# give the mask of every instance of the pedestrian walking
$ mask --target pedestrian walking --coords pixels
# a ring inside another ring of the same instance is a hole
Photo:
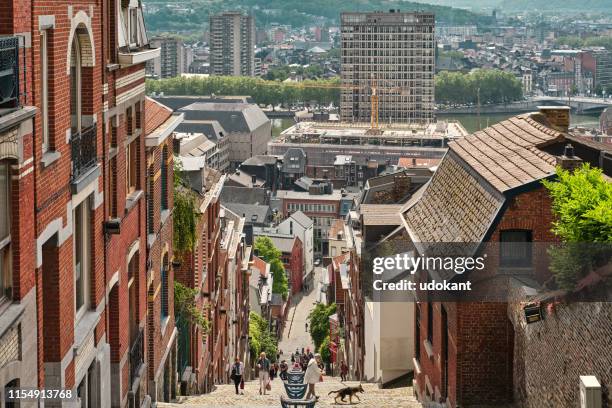
[[[280,376],[281,380],[285,381],[287,378],[288,364],[287,366],[286,360],[283,360],[280,365],[280,373],[279,378]]]
[[[305,397],[307,400],[314,396],[318,401],[319,397],[315,394],[315,387],[316,383],[320,382],[322,378],[323,372],[319,367],[319,364],[323,364],[322,363],[321,355],[317,353],[308,363],[304,377],[304,381],[308,386],[308,391]]]
[[[260,385],[259,393],[265,395],[266,395],[266,391],[270,381],[269,372],[271,364],[270,365],[270,360],[266,358],[266,352],[261,352],[258,360],[257,361],[257,367],[259,370],[259,387]]]
[[[244,370],[244,366],[243,364],[238,357],[236,357],[235,362],[232,367],[231,372],[230,378],[233,380],[235,387],[235,391],[237,395],[240,394],[239,389],[239,387],[242,381]]]
[[[341,362],[340,371],[341,379],[344,383],[347,379],[348,369],[348,365],[346,364],[344,360]]]
[[[305,322],[305,332],[308,332],[308,324],[309,323]]]

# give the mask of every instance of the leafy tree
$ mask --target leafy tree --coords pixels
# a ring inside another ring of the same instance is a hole
[[[331,363],[331,359],[332,355],[330,347],[331,340],[329,334],[324,338],[324,339],[319,348],[318,351],[322,358],[323,362],[328,364]]]
[[[255,241],[255,249],[258,254],[258,256],[270,264],[270,268],[273,276],[273,285],[272,289],[273,293],[281,294],[284,300],[286,300],[288,295],[288,282],[283,263],[281,259],[281,252],[273,244],[272,240],[266,236],[260,236]]]
[[[481,104],[498,103],[505,103],[522,99],[523,95],[521,81],[511,73],[495,69],[476,69],[468,74],[444,71],[438,74],[435,79],[435,88],[436,102],[440,103],[455,104],[476,104],[479,99]]]
[[[340,84],[339,78],[328,80],[319,79],[302,81],[298,84],[264,80],[252,77],[234,77],[213,76],[205,78],[180,77],[158,80],[146,80],[147,93],[156,93],[163,92],[168,95],[239,95],[250,95],[256,103],[268,105],[288,104],[295,102],[326,104],[331,103],[339,106],[340,89],[336,87]]]
[[[181,259],[184,254],[192,251],[197,239],[196,236],[196,227],[199,216],[196,201],[196,194],[186,186],[186,183],[183,178],[182,165],[179,159],[175,157],[174,166],[174,203],[172,217],[173,215],[173,248],[176,259]]]
[[[202,330],[203,334],[207,334],[209,331],[209,322],[206,318],[204,312],[196,306],[195,299],[198,293],[197,289],[187,287],[176,280],[174,283],[174,304],[176,316],[182,320],[197,326]]]
[[[567,289],[573,289],[578,281],[596,267],[606,264],[610,259],[609,245],[612,241],[612,184],[603,178],[601,169],[591,168],[587,163],[573,172],[557,168],[557,180],[543,182],[552,198],[552,210],[556,217],[552,230],[562,241],[562,245],[551,248],[549,252],[551,256],[551,269],[560,288]]]
[[[327,305],[320,303],[319,302],[309,314],[310,328],[310,333],[316,349],[319,350],[325,339],[325,338],[329,336],[329,317],[335,313],[336,313],[336,304],[334,303]]]
[[[251,311],[249,317],[249,343],[251,359],[252,361],[256,360],[261,352],[265,352],[267,357],[272,361],[275,361],[278,348],[278,343],[276,339],[269,330],[268,323],[262,316],[255,312]]]

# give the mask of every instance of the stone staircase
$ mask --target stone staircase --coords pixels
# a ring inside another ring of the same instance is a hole
[[[271,382],[272,387],[271,391],[267,391],[267,395],[259,395],[259,386],[257,381],[250,381],[245,383],[244,395],[236,395],[233,385],[220,385],[211,393],[193,396],[180,397],[178,401],[173,403],[157,403],[158,407],[209,408],[219,408],[224,407],[245,408],[280,407],[280,395],[286,396],[282,382],[278,377]],[[365,393],[358,395],[361,400],[353,399],[353,405],[362,408],[422,408],[421,404],[414,398],[412,388],[406,387],[387,389],[378,388],[378,384],[362,383]],[[349,406],[348,397],[345,404],[334,404],[333,394],[328,396],[329,391],[337,390],[349,385],[358,385],[358,382],[349,381],[343,384],[338,377],[324,377],[324,381],[316,385],[316,393],[321,397],[316,406],[322,408]]]

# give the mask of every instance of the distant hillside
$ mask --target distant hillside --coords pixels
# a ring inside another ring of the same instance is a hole
[[[324,21],[337,22],[342,11],[367,11],[397,9],[404,11],[418,10],[435,12],[437,23],[458,24],[478,24],[485,21],[487,17],[466,10],[411,1],[385,0],[345,0],[341,1],[331,0],[240,0],[205,1],[198,0],[176,2],[172,1],[144,0],[145,4],[159,6],[166,4],[179,4],[183,7],[194,9],[191,14],[175,12],[164,8],[154,13],[147,13],[146,18],[147,29],[151,31],[176,31],[201,30],[203,24],[207,24],[209,14],[225,10],[240,9],[249,11],[254,15],[259,26],[267,25],[271,23],[288,24],[298,27],[320,23]]]
[[[524,10],[528,8],[532,10],[571,10],[584,12],[601,11],[612,13],[612,0],[565,0],[561,1],[539,0],[503,0],[502,8],[506,10]]]

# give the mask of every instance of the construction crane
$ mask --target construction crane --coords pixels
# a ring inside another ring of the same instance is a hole
[[[374,133],[379,132],[379,95],[378,91],[381,89],[392,92],[395,91],[404,92],[404,89],[397,87],[380,88],[375,77],[372,77],[370,86],[364,85],[360,86],[354,85],[343,85],[307,83],[299,82],[283,82],[277,83],[265,82],[265,85],[270,86],[276,86],[280,85],[298,88],[334,89],[363,90],[368,88],[371,90],[370,97],[371,110],[370,113],[370,130]]]

